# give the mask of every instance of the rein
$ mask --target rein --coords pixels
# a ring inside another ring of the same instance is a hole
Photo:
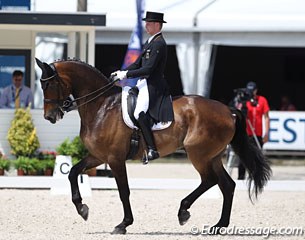
[[[113,82],[110,82],[106,85],[90,93],[80,97],[72,100],[69,96],[65,101],[64,101],[62,106],[63,110],[69,112],[69,111],[77,109],[83,106],[96,99],[105,93],[113,87],[116,81],[111,81]],[[101,91],[102,91],[94,97],[90,99],[79,105],[78,105],[71,107],[73,104],[75,102],[79,100],[90,96],[100,91]]]
[[[119,80],[111,78],[109,83],[102,87],[92,92],[80,97],[73,99],[69,96],[66,100],[60,99],[60,92],[62,92],[62,90],[60,86],[60,82],[66,85],[64,81],[61,79],[56,70],[54,64],[50,65],[54,72],[55,73],[51,76],[47,78],[41,78],[40,80],[42,84],[43,88],[43,90],[47,88],[47,84],[49,80],[55,79],[59,81],[58,90],[58,99],[44,99],[45,104],[46,103],[56,103],[59,107],[59,108],[63,113],[66,112],[77,109],[91,102],[99,97],[108,91],[113,87],[115,82]],[[97,93],[99,92],[101,92],[100,93],[81,104],[79,105],[73,106],[73,103],[75,103],[79,100],[89,97]]]

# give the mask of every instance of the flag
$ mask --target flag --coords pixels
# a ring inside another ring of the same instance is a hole
[[[133,31],[129,42],[127,51],[124,60],[122,67],[122,70],[126,68],[134,62],[142,52],[142,34],[143,30],[142,21],[144,10],[144,4],[145,0],[136,0],[137,16],[137,22],[135,27]],[[135,78],[131,79],[127,79],[122,81],[121,83],[126,86],[135,86],[138,79],[139,78]]]

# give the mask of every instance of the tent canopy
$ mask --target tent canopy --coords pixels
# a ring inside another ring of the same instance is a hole
[[[202,31],[244,31],[248,32],[250,31],[257,32],[255,31],[281,32],[286,31],[290,32],[297,31],[305,31],[305,1],[301,0],[229,0],[231,1],[223,0],[217,0],[198,15],[198,28]]]
[[[213,63],[213,45],[242,46],[285,47],[305,47],[305,0],[166,0],[144,0],[146,10],[164,12],[164,18],[168,23],[164,25],[163,31],[168,44],[177,45],[177,52],[185,93],[195,93],[208,95],[211,83],[211,74]],[[106,27],[97,27],[95,39],[97,44],[125,44],[129,42],[131,32],[136,24],[136,0],[88,0],[87,12],[97,14],[106,13],[107,18]],[[61,4],[59,0],[50,1],[36,0],[36,11],[44,11],[41,7],[49,11],[60,11]],[[66,0],[67,4],[73,7],[65,11],[76,11],[76,0]]]
[[[301,0],[200,0],[169,0],[165,1],[161,0],[145,0],[145,9],[153,11],[160,11],[165,13],[165,19],[167,20],[166,29],[169,31],[177,30],[184,31],[281,31],[305,31],[305,1]],[[131,29],[136,19],[135,10],[135,0],[128,0],[124,1],[116,0],[109,1],[105,0],[88,0],[88,12],[107,12],[107,27],[122,28]],[[197,19],[197,27],[194,26]]]
[[[164,25],[164,33],[167,34],[166,38],[170,44],[176,44],[180,42],[191,43],[193,38],[190,33],[201,32],[200,42],[212,42],[218,44],[234,45],[281,46],[304,46],[305,16],[305,0],[166,0],[143,0],[145,3],[144,9],[154,11],[165,12],[165,19],[168,23]],[[98,27],[96,39],[98,43],[118,43],[125,44],[129,42],[130,34],[136,23],[136,0],[114,0],[110,1],[106,0],[87,0],[88,5],[87,9],[88,13],[102,14],[106,13],[107,17],[106,27]],[[34,0],[31,8],[36,11],[63,11],[61,0],[48,1],[40,0]],[[75,12],[77,7],[77,0],[66,0],[64,11]],[[99,31],[104,36],[100,37]]]
[[[305,31],[305,1],[301,0],[166,0],[143,0],[147,10],[164,12],[167,21],[166,28],[169,31],[180,30],[193,31],[197,29],[199,31],[293,31]],[[114,0],[110,1],[106,0],[87,0],[88,5],[87,9],[89,13],[107,13],[107,28],[132,29],[136,19],[136,0]],[[42,0],[33,0],[32,9],[36,11],[76,12],[77,4],[77,0],[65,0],[65,8],[62,8],[61,0],[46,1]],[[194,22],[197,18],[197,27],[194,28]]]

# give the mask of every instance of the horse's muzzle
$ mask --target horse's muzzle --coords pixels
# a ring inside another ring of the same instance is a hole
[[[55,110],[57,111],[53,111],[46,113],[45,112],[44,118],[49,121],[53,124],[54,124],[58,121],[63,118],[63,112],[59,110]]]
[[[46,114],[44,118],[49,121],[53,124],[57,123],[56,122],[56,117],[51,116],[47,115]]]

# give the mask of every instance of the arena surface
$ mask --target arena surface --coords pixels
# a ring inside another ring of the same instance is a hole
[[[291,228],[301,228],[305,231],[305,191],[274,191],[266,190],[252,205],[245,190],[237,190],[234,196],[230,227],[230,231],[246,228],[263,234],[259,236],[233,235],[229,236],[211,236],[199,234],[202,230],[206,234],[207,226],[211,226],[217,222],[220,216],[222,204],[222,197],[200,197],[190,209],[191,217],[183,227],[178,224],[177,214],[180,202],[191,190],[131,190],[130,198],[134,216],[134,224],[127,228],[127,235],[111,235],[114,226],[120,223],[123,217],[123,211],[117,190],[94,190],[91,198],[84,198],[84,202],[90,207],[89,219],[85,222],[77,213],[68,195],[61,195],[55,196],[50,194],[50,190],[32,190],[0,189],[0,239],[6,240],[13,239],[31,240],[35,239],[63,239],[72,240],[79,239],[125,239],[131,240],[148,239],[164,239],[168,240],[189,239],[264,239],[269,228],[291,232]],[[132,163],[127,165],[130,178],[151,178],[155,177],[162,178],[199,178],[190,164],[150,164],[146,166]],[[305,166],[273,166],[273,180],[305,180]],[[268,239],[305,239],[305,233],[303,236],[279,235],[272,235]]]

